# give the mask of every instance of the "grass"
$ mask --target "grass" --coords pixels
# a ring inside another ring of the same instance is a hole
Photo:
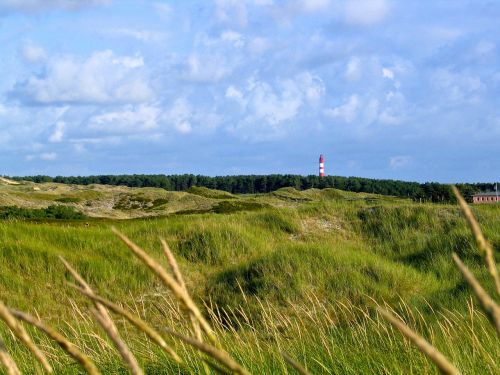
[[[138,262],[109,231],[113,224],[161,264],[168,264],[157,239],[161,236],[170,245],[184,276],[187,288],[213,328],[221,346],[227,349],[232,358],[252,373],[285,373],[294,371],[281,356],[281,351],[313,373],[436,373],[435,367],[386,323],[375,308],[379,305],[389,309],[431,342],[464,373],[497,373],[499,369],[500,346],[494,329],[471,297],[465,281],[450,259],[454,251],[464,260],[490,295],[495,295],[494,287],[457,206],[418,204],[396,199],[340,192],[330,189],[299,192],[288,189],[275,194],[233,198],[225,202],[264,205],[258,209],[232,210],[223,214],[205,213],[123,221],[95,220],[87,222],[63,221],[54,222],[0,221],[0,297],[7,305],[39,316],[73,342],[106,373],[121,373],[126,369],[112,345],[92,319],[88,299],[65,285],[73,279],[57,258],[61,254],[72,264],[97,293],[131,311],[156,328],[186,363],[182,367],[123,320],[115,319],[119,332],[147,373],[205,371],[197,350],[170,337],[161,327],[168,327],[184,335],[192,335],[190,321],[183,318],[182,308],[157,278]],[[500,207],[481,206],[473,209],[496,253],[500,246]],[[44,351],[58,373],[79,372],[56,346],[39,333],[29,329],[34,339]],[[11,335],[2,326],[0,337],[22,371],[33,371],[29,353],[14,342]]]

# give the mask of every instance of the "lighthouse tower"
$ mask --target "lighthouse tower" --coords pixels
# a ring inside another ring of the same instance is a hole
[[[319,175],[320,177],[324,177],[324,158],[322,154],[321,154],[319,158]]]

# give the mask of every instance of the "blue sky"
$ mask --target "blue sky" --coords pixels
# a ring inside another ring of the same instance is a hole
[[[133,173],[192,173],[210,175],[283,173],[316,174],[319,153],[326,155],[326,174],[425,181],[455,182],[500,180],[500,1],[432,0],[216,0],[212,1],[44,0],[0,0],[0,175],[75,175]]]

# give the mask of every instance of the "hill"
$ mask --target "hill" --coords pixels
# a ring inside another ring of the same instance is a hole
[[[19,185],[0,185],[0,206],[17,205],[27,208],[41,208],[56,204],[75,208],[93,219],[85,220],[0,220],[0,298],[9,305],[36,314],[59,329],[95,360],[104,373],[124,371],[115,352],[92,321],[88,302],[65,284],[71,280],[57,257],[62,255],[79,270],[97,291],[137,313],[157,327],[166,326],[187,334],[189,327],[181,318],[181,311],[155,277],[135,259],[109,230],[114,224],[162,264],[166,263],[157,238],[165,238],[178,260],[188,288],[214,326],[225,348],[253,373],[282,373],[287,371],[278,351],[284,351],[306,364],[313,373],[386,373],[436,373],[434,366],[387,327],[373,309],[376,304],[387,304],[433,342],[465,373],[495,373],[499,371],[500,346],[493,330],[470,298],[470,292],[450,260],[451,252],[456,251],[486,286],[489,279],[458,208],[452,205],[415,203],[409,200],[329,189],[301,191],[286,187],[268,194],[236,195],[205,189],[193,189],[187,192],[171,192],[161,189],[26,182]],[[117,320],[118,327],[148,373],[185,372],[121,320]],[[481,206],[474,209],[487,236],[498,252],[500,248],[500,206]],[[76,370],[55,346],[38,334],[33,334],[53,360],[58,373],[73,374]],[[28,355],[0,325],[0,334],[26,373],[34,371]],[[178,344],[172,344],[188,361],[188,369],[196,373],[203,371],[195,353]]]

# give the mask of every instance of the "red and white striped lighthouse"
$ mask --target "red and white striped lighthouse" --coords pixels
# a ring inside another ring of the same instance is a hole
[[[322,177],[325,175],[324,172],[324,158],[322,154],[321,154],[319,158],[319,176]]]

